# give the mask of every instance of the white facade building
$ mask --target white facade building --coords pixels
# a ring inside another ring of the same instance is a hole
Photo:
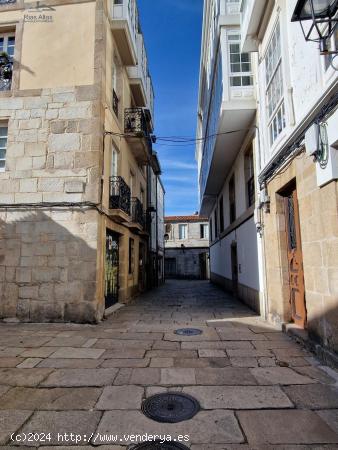
[[[201,140],[196,150],[196,158],[198,162],[201,209],[200,213],[209,217],[210,231],[210,262],[211,280],[234,292],[244,301],[255,309],[259,310],[260,285],[259,281],[257,236],[254,217],[255,190],[253,140],[255,132],[254,124],[256,108],[254,81],[255,66],[249,53],[241,53],[240,8],[240,1],[213,0],[204,2],[203,36],[201,56],[197,135],[198,140],[208,135],[206,140]]]
[[[320,56],[318,44],[305,41],[299,23],[291,21],[297,0],[244,0],[237,2],[222,0],[205,1],[198,117],[198,138],[204,138],[196,151],[200,176],[201,212],[209,216],[213,231],[210,254],[211,278],[229,288],[239,286],[238,295],[243,298],[242,286],[248,286],[249,304],[257,292],[253,306],[271,321],[281,324],[292,323],[305,331],[301,336],[308,336],[329,360],[338,350],[338,155],[338,73],[332,62],[333,55]],[[252,86],[235,87],[232,82],[234,57],[229,49],[229,38],[234,32],[233,27],[240,24],[236,30],[240,36],[240,50],[251,63]],[[229,15],[229,4],[240,7],[240,17]],[[329,42],[329,50],[337,50],[337,30]],[[248,201],[253,189],[256,201],[248,209]],[[253,149],[254,171],[248,157]],[[236,220],[229,224],[229,217]]]

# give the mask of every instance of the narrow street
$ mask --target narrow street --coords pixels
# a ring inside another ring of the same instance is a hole
[[[34,447],[76,445],[84,446],[110,444],[109,449],[121,449],[136,441],[130,435],[168,435],[177,440],[180,434],[188,437],[182,443],[193,450],[256,449],[277,449],[338,448],[338,374],[326,367],[282,333],[263,322],[243,305],[207,282],[169,281],[162,287],[143,296],[97,326],[66,324],[0,324],[0,442],[2,446],[13,445],[10,435],[17,431],[16,445]],[[170,391],[183,392],[195,398],[200,404],[201,410],[191,419],[178,423],[160,423],[146,417],[141,410],[142,401],[154,394]],[[174,330],[185,327],[200,329],[203,333],[195,336],[175,335]],[[117,435],[116,445],[105,439]]]

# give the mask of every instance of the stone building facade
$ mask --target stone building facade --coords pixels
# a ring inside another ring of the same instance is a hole
[[[106,309],[117,301],[126,302],[140,291],[140,283],[147,266],[148,233],[146,228],[147,200],[147,164],[152,164],[152,149],[149,137],[153,127],[153,94],[142,37],[138,23],[137,4],[132,0],[119,2],[46,0],[44,7],[50,10],[47,21],[34,20],[41,12],[39,6],[18,1],[0,5],[0,36],[7,42],[15,40],[12,81],[0,93],[0,130],[1,134],[0,195],[0,317],[32,321],[59,321],[96,322],[102,318]]]
[[[165,217],[165,229],[166,233],[165,254],[165,274],[166,278],[186,279],[209,279],[209,226],[206,218],[196,215],[189,216],[169,216]]]

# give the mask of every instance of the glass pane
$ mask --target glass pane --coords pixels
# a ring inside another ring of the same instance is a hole
[[[5,168],[5,161],[4,160],[0,160],[0,168]]]
[[[0,127],[0,136],[7,136],[7,134],[8,128],[6,127]]]
[[[239,44],[230,44],[230,52],[233,53],[240,53],[240,48]]]
[[[231,64],[231,70],[233,73],[236,72],[241,72],[241,67],[240,63],[237,64],[236,62],[235,64]]]
[[[231,86],[241,86],[241,77],[239,76],[237,77],[231,77]]]
[[[0,138],[0,148],[6,148],[7,144],[7,138]]]
[[[242,72],[250,72],[250,63],[242,63]]]
[[[0,149],[0,159],[5,159],[6,151],[5,149]]]
[[[243,53],[242,52],[241,57],[242,62],[249,62],[249,54],[247,53]]]
[[[240,62],[240,55],[238,54],[232,53],[234,54],[230,54],[230,62],[232,63],[236,63]]]
[[[252,81],[252,77],[248,76],[243,76],[242,78],[242,82],[243,86],[249,86],[253,84]]]

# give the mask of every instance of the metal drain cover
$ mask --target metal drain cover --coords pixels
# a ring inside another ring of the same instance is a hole
[[[129,449],[132,450],[189,450],[188,447],[187,447],[182,444],[175,442],[166,442],[162,443],[159,441],[155,441],[151,442],[145,442],[137,445]]]
[[[155,421],[165,423],[176,423],[190,419],[201,409],[198,401],[189,395],[180,393],[164,393],[162,394],[157,394],[145,400],[142,405],[142,411],[146,416]]]
[[[203,331],[199,329],[193,328],[184,328],[180,329],[176,329],[174,333],[178,335],[189,336],[199,335],[203,333]]]

